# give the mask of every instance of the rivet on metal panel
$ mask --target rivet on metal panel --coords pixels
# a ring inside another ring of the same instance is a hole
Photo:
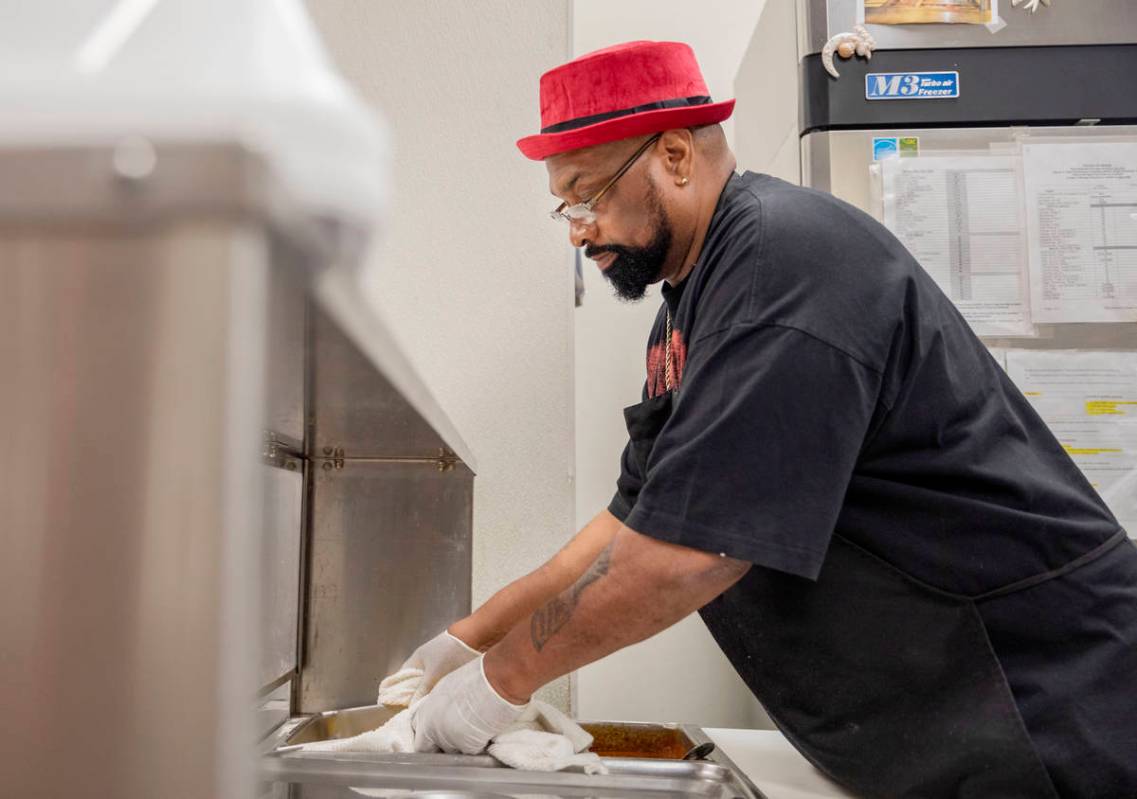
[[[440,448],[438,458],[438,467],[440,472],[447,472],[453,470],[455,466],[459,461],[454,452],[444,448]]]

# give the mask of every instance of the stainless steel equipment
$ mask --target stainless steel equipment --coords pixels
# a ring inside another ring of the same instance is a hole
[[[601,722],[581,722],[581,726],[593,737],[593,744],[589,750],[607,758],[684,759],[702,743],[706,743],[705,738],[697,740],[690,735],[696,728],[689,725],[605,721]],[[402,709],[370,705],[315,714],[292,726],[288,733],[276,739],[280,741],[274,752],[282,754],[306,743],[347,738],[376,729],[394,717]]]
[[[411,650],[469,611],[471,571],[472,473],[458,438],[443,438],[388,374],[375,369],[326,310],[315,312],[312,323],[310,436],[306,447],[309,470],[310,531],[304,599],[306,618],[303,633],[304,656],[292,710],[308,713],[374,702],[379,678],[396,670]]]
[[[372,706],[322,713],[300,722],[275,739],[280,742],[261,762],[266,795],[290,785],[290,799],[339,796],[336,785],[356,788],[381,787],[387,792],[414,791],[415,796],[440,794],[467,797],[486,795],[503,796],[539,795],[553,797],[587,796],[598,797],[687,796],[758,799],[764,796],[722,751],[712,751],[705,759],[683,760],[684,753],[696,748],[711,749],[714,745],[702,730],[694,726],[604,722],[585,722],[581,725],[594,736],[593,751],[602,756],[608,775],[587,775],[577,768],[555,773],[525,772],[505,768],[491,757],[435,754],[389,755],[305,752],[298,745],[315,741],[349,737],[383,725],[396,711]]]
[[[357,259],[353,232],[293,213],[261,158],[238,146],[154,142],[152,168],[145,177],[125,175],[115,146],[0,150],[0,183],[17,188],[0,198],[0,413],[7,420],[0,464],[5,553],[0,566],[4,643],[0,672],[12,733],[0,748],[5,790],[20,795],[212,796],[249,794],[254,770],[254,741],[299,711],[368,701],[379,678],[422,640],[469,610],[472,461],[462,441],[359,293],[353,272],[335,265]],[[113,717],[115,730],[87,736],[61,766],[57,753],[73,730],[102,730]],[[260,694],[255,720],[249,699]]]
[[[859,0],[769,0],[736,77],[737,99],[736,146],[742,165],[763,170],[774,164],[773,174],[831,192],[870,211],[865,189],[871,148],[854,152],[838,143],[844,134],[904,135],[940,129],[939,138],[928,140],[926,150],[1010,141],[1024,127],[1045,133],[1086,120],[1103,127],[1096,129],[1079,128],[1079,135],[1114,135],[1121,132],[1111,127],[1135,121],[1137,50],[1137,6],[1127,0],[1098,0],[1091,8],[1082,3],[1058,2],[1034,15],[1000,4],[1004,26],[993,32],[983,25],[953,24],[869,25],[876,47],[872,59],[837,60],[841,78],[831,78],[821,66],[821,51],[831,36],[854,29]],[[866,99],[865,75],[951,69],[960,73],[961,96],[949,101],[874,102]],[[799,154],[784,146],[791,127],[800,143]]]
[[[763,796],[728,759],[721,762],[614,759],[605,760],[609,775],[588,775],[572,770],[550,773],[518,771],[503,767],[487,756],[419,755],[412,756],[346,756],[300,759],[290,755],[266,759],[260,774],[274,786],[289,786],[292,799],[324,799],[331,796],[367,795],[367,788],[382,788],[384,797],[412,794],[416,797],[442,795],[472,799],[487,795],[509,797],[543,796],[548,797],[706,797],[710,799],[757,799]]]

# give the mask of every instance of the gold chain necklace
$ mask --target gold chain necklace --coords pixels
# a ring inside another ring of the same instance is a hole
[[[672,322],[670,312],[668,309],[666,315],[665,365],[665,390],[671,392],[673,387],[672,378],[673,371],[671,342],[672,336]]]

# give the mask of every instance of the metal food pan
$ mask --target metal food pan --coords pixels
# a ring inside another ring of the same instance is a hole
[[[268,785],[291,785],[290,799],[323,799],[339,785],[358,789],[381,788],[384,796],[421,795],[432,791],[459,794],[468,799],[488,794],[515,799],[534,797],[604,797],[608,799],[765,799],[742,773],[722,763],[641,759],[605,759],[609,774],[589,775],[576,766],[559,772],[539,772],[516,770],[500,765],[487,756],[427,754],[382,755],[359,753],[307,753],[295,751],[261,758],[259,780]]]
[[[581,726],[595,738],[590,750],[603,758],[638,758],[679,760],[698,743],[683,726],[676,724],[662,724],[605,721],[601,722],[582,722]],[[378,706],[365,706],[317,714],[298,725],[283,741],[283,747],[333,739],[347,738],[381,727],[401,709]]]
[[[763,795],[724,753],[716,751],[703,761],[683,761],[681,756],[691,748],[710,740],[700,728],[688,725],[617,722],[582,722],[582,726],[596,737],[594,749],[604,760],[608,775],[588,775],[579,766],[552,773],[519,771],[507,768],[488,755],[457,755],[437,753],[388,754],[308,752],[298,744],[348,737],[382,726],[398,709],[368,706],[323,713],[289,723],[267,746],[266,756],[261,759],[260,777],[266,783],[291,786],[290,799],[330,799],[342,786],[383,788],[389,796],[402,790],[420,795],[430,791],[456,793],[468,799],[487,794],[505,797],[604,797],[638,799],[697,797],[704,799],[764,799]]]
[[[283,741],[282,746],[289,746],[350,737],[376,729],[385,723],[403,709],[383,706],[364,706],[315,714],[295,727]]]

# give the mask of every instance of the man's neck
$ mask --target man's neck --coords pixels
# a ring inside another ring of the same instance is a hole
[[[696,266],[721,194],[730,178],[734,173],[736,162],[732,157],[728,164],[724,165],[714,181],[707,185],[718,188],[706,191],[700,199],[697,224],[689,247],[677,271],[665,279],[668,284],[673,286],[683,281]]]

